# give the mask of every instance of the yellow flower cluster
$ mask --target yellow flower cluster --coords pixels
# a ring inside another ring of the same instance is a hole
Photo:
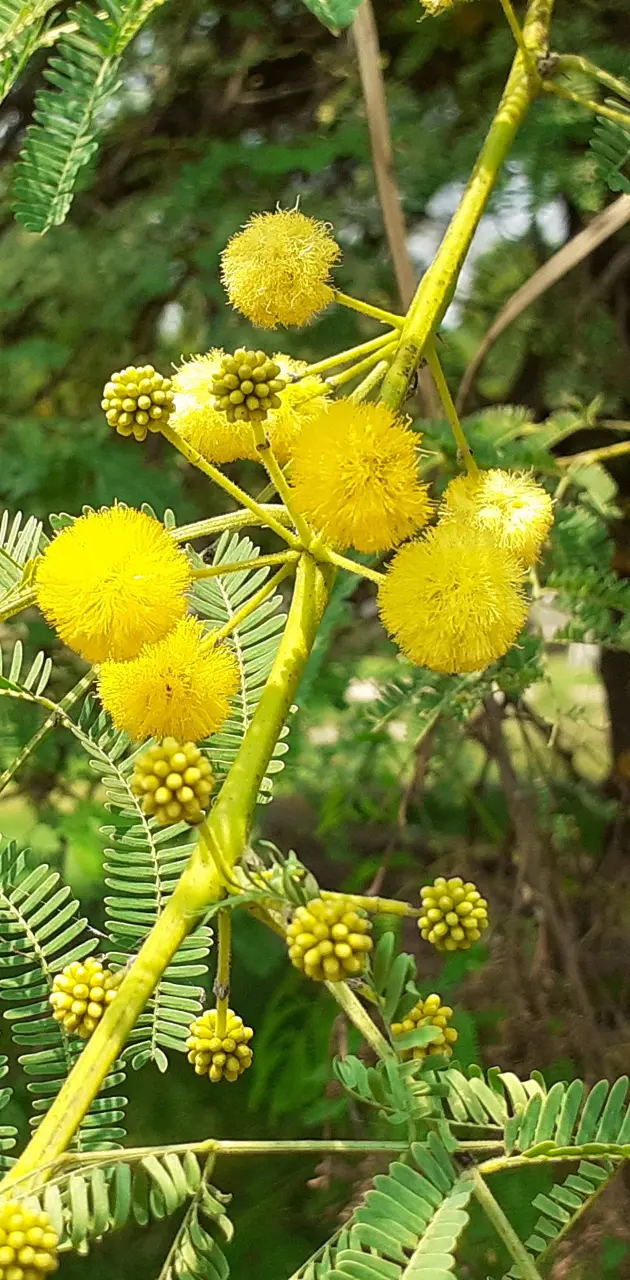
[[[175,430],[208,461],[217,464],[228,463],[240,459],[258,459],[251,422],[237,419],[232,422],[214,403],[214,380],[220,370],[225,354],[221,349],[212,349],[205,355],[196,356],[181,365],[174,376],[175,410],[170,421]],[[328,396],[329,389],[321,379],[308,373],[308,365],[277,352],[273,358],[286,385],[279,395],[279,408],[270,408],[265,419],[265,430],[278,461],[283,464],[289,461],[295,440],[305,426],[311,427],[317,412]]]
[[[138,367],[130,366],[119,372],[114,372],[105,387],[101,404],[109,424],[122,436],[134,436],[139,443],[146,439],[148,431],[157,432],[162,424],[168,422],[173,405],[172,380],[158,373],[152,365]]]
[[[230,699],[240,686],[239,668],[233,654],[225,645],[213,644],[211,635],[206,637],[202,623],[190,616],[183,619],[158,643],[145,646],[134,660],[126,663],[105,662],[99,672],[99,689],[102,702],[117,727],[128,732],[133,739],[141,741],[149,737],[160,739],[171,736],[180,741],[200,741],[218,730],[228,716]]]
[[[230,303],[256,326],[267,329],[290,325],[303,326],[315,315],[327,307],[335,293],[328,282],[330,269],[340,256],[340,249],[327,226],[295,210],[277,212],[254,215],[240,232],[231,239],[222,255],[222,278]]]
[[[291,478],[296,505],[312,526],[338,548],[351,547],[364,552],[382,551],[397,545],[426,523],[431,511],[427,488],[418,481],[416,454],[419,437],[411,431],[384,404],[364,403],[340,399],[320,409],[311,422],[309,430],[301,432],[294,445]]]
[[[342,897],[330,900],[316,898],[297,908],[287,930],[289,956],[294,966],[303,971],[311,978],[318,981],[340,981],[364,971],[367,955],[372,950],[371,921]]]
[[[135,657],[143,645],[162,639],[186,613],[186,595],[192,579],[189,561],[158,521],[137,510],[118,506],[82,516],[56,536],[39,559],[34,584],[39,607],[65,643],[89,661],[98,663],[110,658],[119,662]]]
[[[160,825],[167,825],[181,820],[195,826],[203,821],[213,787],[213,778],[211,766],[194,742],[179,743],[175,738],[165,738],[163,742],[152,746],[136,760],[131,786],[133,793],[142,798],[142,811],[149,816],[155,816]]]
[[[40,1280],[58,1269],[58,1239],[47,1213],[13,1200],[0,1201],[0,1280]]]
[[[217,1010],[213,1009],[207,1011],[191,1025],[189,1037],[187,1041],[188,1060],[194,1067],[196,1074],[209,1077],[211,1082],[218,1082],[223,1079],[233,1083],[252,1063],[253,1053],[249,1043],[254,1035],[252,1028],[244,1025],[242,1019],[231,1010],[227,1009],[225,1029],[222,1035],[217,1035]]]
[[[105,1008],[115,998],[117,991],[116,977],[104,966],[100,958],[91,956],[82,961],[75,961],[68,965],[59,973],[55,975],[49,1001],[53,1009],[53,1018],[61,1024],[66,1032],[76,1034],[85,1039],[89,1038],[101,1018]]]
[[[431,994],[417,1003],[405,1016],[402,1021],[391,1025],[391,1032],[395,1037],[413,1031],[422,1026],[432,1026],[442,1031],[440,1037],[426,1045],[414,1047],[400,1052],[403,1061],[423,1059],[431,1055],[439,1055],[452,1056],[453,1046],[459,1036],[456,1030],[447,1026],[453,1014],[453,1008],[442,1004],[439,994]]]
[[[239,348],[232,354],[223,355],[219,369],[213,376],[212,387],[215,407],[225,414],[230,423],[239,421],[261,423],[266,419],[270,409],[279,409],[281,402],[278,394],[285,389],[285,380],[281,376],[280,366],[262,351]]]
[[[479,471],[476,476],[462,475],[451,481],[445,492],[441,512],[441,519],[475,527],[488,533],[496,546],[515,554],[528,568],[535,562],[553,521],[553,509],[551,497],[530,475],[497,469]]]
[[[440,951],[467,950],[488,926],[487,902],[481,895],[473,882],[464,882],[461,877],[437,877],[432,886],[422,887],[421,894],[423,915],[417,921],[422,936]]]

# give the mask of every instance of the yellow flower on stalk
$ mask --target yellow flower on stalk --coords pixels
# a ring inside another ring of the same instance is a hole
[[[208,461],[218,464],[227,463],[240,459],[258,459],[251,423],[240,421],[229,422],[225,413],[214,407],[213,378],[219,371],[225,352],[220,349],[211,349],[207,354],[194,356],[179,367],[173,380],[175,407],[169,424]],[[322,379],[308,373],[309,364],[275,352],[272,359],[280,366],[281,375],[288,385],[280,394],[280,407],[269,411],[264,423],[264,427],[278,461],[283,464],[291,458],[293,443],[304,426],[309,426],[330,391]]]
[[[328,281],[331,267],[339,259],[341,251],[326,225],[293,209],[253,215],[242,230],[231,239],[222,255],[222,280],[232,306],[260,328],[273,329],[280,325],[301,327],[330,303],[335,295]]]
[[[234,656],[224,645],[212,645],[212,637],[205,635],[203,625],[192,616],[180,621],[170,633],[156,644],[145,646],[134,661],[125,663],[104,663],[99,674],[99,691],[104,708],[111,715],[116,727],[129,733],[134,740],[173,737],[180,741],[197,742],[216,732],[228,717],[231,698],[239,686],[239,669]]]
[[[186,593],[193,579],[188,559],[157,520],[137,510],[120,506],[80,517],[56,536],[37,563],[35,586],[37,604],[63,641],[92,663],[111,658],[120,662],[135,657],[145,643],[157,641],[173,628],[186,611]]]
[[[313,414],[308,430],[301,432],[294,444],[291,477],[297,508],[324,537],[338,547],[351,546],[362,552],[382,551],[397,545],[425,524],[432,510],[426,486],[418,481],[416,451],[419,438],[389,409],[381,403],[362,403],[339,399]]]
[[[441,516],[443,520],[455,520],[473,523],[489,532],[496,544],[518,555],[526,566],[532,565],[538,557],[541,546],[553,522],[553,508],[551,496],[529,474],[497,469],[480,471],[476,476],[462,475],[450,482],[444,494]]]
[[[482,530],[452,521],[428,530],[422,540],[413,542],[402,548],[395,557],[379,590],[378,603],[383,623],[405,654],[415,663],[441,673],[461,673],[482,670],[505,653],[515,641],[527,617],[527,605],[522,586],[524,569],[521,561]]]

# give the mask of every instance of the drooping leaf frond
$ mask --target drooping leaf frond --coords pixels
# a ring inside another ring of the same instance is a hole
[[[23,3],[19,0],[0,0],[0,103],[5,98],[32,55],[42,42],[42,38],[48,30],[51,21],[47,17],[57,0],[34,0],[30,3]]]
[[[30,1080],[27,1089],[33,1100],[33,1125],[37,1124],[50,1105],[81,1051],[82,1041],[67,1035],[61,1025],[53,1019],[48,999],[54,975],[70,962],[82,959],[96,950],[95,939],[86,934],[87,920],[79,916],[79,905],[59,875],[43,863],[30,869],[25,855],[11,842],[0,847],[0,998],[11,1006],[5,1012],[14,1042],[25,1050],[19,1060]],[[76,1144],[81,1149],[116,1145],[126,1132],[120,1123],[124,1116],[126,1097],[98,1096],[89,1110],[77,1135]],[[104,1083],[104,1091],[120,1085],[125,1078],[120,1063],[116,1063]]]
[[[630,178],[624,172],[630,161],[630,129],[626,129],[620,124],[608,119],[599,118],[590,141],[590,147],[594,155],[598,175],[613,192],[630,193]],[[616,102],[608,104],[618,106]]]
[[[230,717],[219,732],[206,742],[204,749],[218,778],[224,777],[232,763],[253,717],[277,650],[286,615],[278,611],[283,599],[276,594],[263,602],[230,636],[240,673],[240,688],[233,701]],[[217,627],[223,626],[258,591],[269,575],[268,567],[197,581],[191,594],[191,602],[199,616]],[[226,533],[219,539],[211,564],[234,563],[258,557],[260,550],[251,540]],[[261,785],[260,802],[268,801],[272,787],[272,775],[283,770],[283,756],[289,748],[284,739],[288,733],[287,725],[281,734]],[[203,562],[192,553],[193,558],[200,566]]]
[[[179,1280],[182,1276],[190,1280],[228,1280],[229,1264],[216,1238],[215,1231],[219,1230],[225,1241],[229,1242],[233,1234],[233,1227],[223,1208],[229,1197],[222,1196],[215,1188],[203,1183],[187,1211],[173,1246],[160,1273],[158,1280]]]
[[[129,738],[117,730],[89,697],[74,729],[107,793],[106,805],[115,820],[102,830],[107,842],[105,850],[105,881],[112,894],[105,899],[108,935],[112,946],[111,963],[124,967],[136,953],[168,901],[192,851],[194,837],[186,823],[163,828],[145,814],[130,787],[136,752],[129,753]],[[127,1050],[136,1069],[153,1060],[163,1072],[168,1066],[165,1049],[185,1052],[189,1025],[201,1012],[203,993],[197,982],[208,972],[206,958],[212,942],[212,930],[202,925],[186,938],[164,974],[129,1037]]]
[[[14,1125],[1,1125],[0,1130],[0,1173],[6,1172],[13,1162],[13,1158],[7,1154],[16,1145],[17,1131]],[[0,1088],[0,1112],[5,1109],[11,1099],[13,1091],[10,1087]],[[9,1071],[7,1055],[0,1055],[0,1079],[4,1078]]]
[[[605,1185],[616,1175],[618,1168],[609,1161],[603,1161],[601,1167],[583,1159],[579,1164],[576,1171],[569,1174],[562,1182],[554,1184],[547,1192],[536,1195],[531,1206],[540,1213],[531,1233],[524,1241],[526,1247],[538,1261],[546,1257],[573,1225],[577,1216],[582,1214],[592,1198],[600,1194]],[[518,1280],[518,1270],[512,1267],[503,1280]]]

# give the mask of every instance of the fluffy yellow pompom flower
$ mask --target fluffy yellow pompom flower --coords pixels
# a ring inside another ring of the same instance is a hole
[[[397,545],[426,523],[432,509],[427,489],[417,478],[416,449],[419,437],[408,429],[387,406],[377,403],[358,403],[340,399],[314,414],[307,431],[301,432],[294,444],[291,477],[297,507],[313,526],[337,547],[351,546],[362,552],[382,551]]]
[[[157,520],[134,509],[114,507],[106,511],[86,514],[60,532],[46,549],[37,565],[35,584],[37,603],[64,642],[94,664],[107,659],[122,661],[135,657],[143,645],[158,640],[173,628],[186,611],[186,594],[191,582],[191,569],[187,558]]]
[[[291,325],[302,326],[329,304],[334,295],[328,280],[331,266],[339,259],[341,251],[326,225],[295,210],[278,210],[273,213],[254,215],[240,232],[231,239],[222,255],[222,278],[230,303],[256,326],[267,329]]]
[[[526,566],[530,566],[538,557],[541,546],[553,522],[553,509],[551,497],[530,475],[497,469],[480,471],[477,476],[462,475],[451,481],[444,494],[442,518],[471,522],[491,533],[494,543],[517,554]]]
[[[170,419],[171,426],[207,460],[217,464],[227,463],[240,459],[258,459],[251,422],[241,421],[230,422],[225,414],[214,406],[213,378],[218,373],[225,353],[222,349],[211,349],[207,354],[195,356],[180,366],[173,380],[175,410]],[[290,459],[294,442],[303,426],[309,426],[329,395],[329,388],[321,379],[308,373],[308,364],[280,353],[274,353],[273,360],[280,366],[281,376],[288,384],[280,394],[280,408],[269,410],[264,426],[278,461],[283,464]]]
[[[379,609],[383,623],[405,654],[415,663],[443,673],[460,673],[481,670],[503,655],[514,642],[526,619],[528,607],[521,586],[524,573],[522,563],[482,530],[449,522],[428,530],[423,539],[404,546],[393,560],[379,591]]]
[[[223,645],[212,646],[211,636],[205,636],[203,625],[193,617],[186,617],[158,644],[144,646],[133,663],[104,663],[99,673],[99,689],[104,708],[109,712],[117,728],[127,731],[134,740],[173,737],[180,741],[199,741],[218,730],[229,714],[229,700],[239,687],[239,670],[233,654]]]

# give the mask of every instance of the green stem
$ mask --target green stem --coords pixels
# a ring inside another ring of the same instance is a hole
[[[352,297],[339,291],[334,291],[334,300],[348,308],[392,326],[397,329],[401,329],[404,324],[405,318],[373,305]]]
[[[207,644],[213,644],[226,638],[234,632],[276,589],[285,578],[293,571],[296,561],[284,564],[234,615],[220,629],[208,633]]]
[[[151,994],[184,939],[198,923],[212,903],[219,900],[223,892],[220,874],[200,841],[162,914],[146,939],[122,984],[116,1000],[109,1005],[78,1061],[19,1159],[2,1184],[4,1188],[37,1171],[40,1165],[58,1156],[68,1145]],[[234,866],[246,845],[259,788],[279,734],[293,701],[335,579],[333,574],[304,553],[298,565],[295,588],[288,618],[271,672],[250,725],[206,824],[213,844],[217,844],[228,867]]]
[[[385,359],[379,362],[365,377],[348,397],[351,401],[358,402],[366,400],[369,395],[383,380],[389,367],[389,360]]]
[[[218,912],[218,951],[217,970],[214,989],[216,1000],[216,1036],[222,1039],[225,1037],[230,991],[231,944],[232,930],[231,910],[223,909]]]
[[[517,132],[538,89],[529,75],[523,55],[518,51],[499,106],[459,206],[453,217],[432,264],[423,276],[406,318],[397,352],[382,387],[381,400],[398,410],[407,396],[409,383],[418,365],[427,341],[436,328],[449,303],[475,231],[484,212],[500,171]],[[545,50],[553,0],[530,0],[523,33],[525,43],[535,56]]]
[[[27,587],[8,594],[4,599],[0,605],[0,623],[2,623],[20,612],[36,603],[36,597],[34,587]]]
[[[169,531],[174,541],[181,543],[204,537],[213,536],[224,531],[235,531],[248,527],[263,525],[273,527],[277,523],[290,525],[291,521],[289,514],[282,505],[275,503],[266,504],[258,501],[259,513],[254,513],[248,509],[227,513],[179,527]]]
[[[265,467],[270,479],[291,517],[304,548],[308,548],[312,540],[313,535],[305,519],[295,507],[295,494],[291,489],[275,456],[268,437],[264,433],[261,441],[257,440],[257,449],[261,461]]]
[[[533,71],[537,76],[538,74],[535,63],[530,52],[525,44],[522,30],[519,24],[510,0],[500,0],[501,6],[509,25],[518,48],[531,73]]]
[[[254,570],[259,568],[285,564],[295,564],[299,558],[299,552],[295,551],[260,556],[241,561],[221,563],[192,570],[194,580],[200,580],[222,576],[233,573]]]
[[[160,432],[190,463],[205,474],[234,499],[240,505],[247,507],[253,514],[259,517],[260,523],[265,524],[293,548],[299,548],[299,541],[294,534],[277,522],[268,507],[263,508],[249,495],[209,462],[171,427],[167,423],[160,426]]]
[[[321,890],[320,896],[326,900],[342,899],[369,912],[408,917],[419,917],[422,913],[422,909],[415,908],[406,902],[379,897],[362,895],[338,893],[333,891]]]
[[[397,340],[384,346],[378,352],[366,357],[361,361],[338,374],[327,379],[328,385],[335,388],[342,386],[367,371],[372,369],[384,358],[388,360],[393,356],[398,344]]]
[[[596,115],[601,116],[621,125],[626,131],[630,130],[630,112],[617,110],[593,99],[586,98],[579,94],[568,89],[564,86],[551,81],[544,81],[542,87],[545,91],[563,99],[571,101],[583,107]]]
[[[378,350],[398,336],[395,331],[390,331],[366,342],[308,366],[307,375],[322,374],[333,368],[356,361],[362,357]]]
[[[468,476],[478,477],[478,469],[464,433],[437,354],[434,338],[430,338],[427,342],[425,349],[426,358],[437,388],[445,413],[450,425],[464,463]]]
[[[373,1021],[350,987],[344,982],[326,982],[326,986],[346,1015],[380,1059],[396,1059],[395,1052]]]
[[[64,715],[90,687],[95,679],[95,673],[92,668],[68,692],[54,708],[39,729],[32,737],[19,754],[0,776],[0,793],[5,788],[46,735],[60,720],[63,724]]]
[[[531,1256],[523,1244],[500,1206],[492,1194],[479,1171],[475,1170],[473,1176],[474,1194],[489,1221],[494,1227],[497,1234],[503,1242],[511,1257],[518,1266],[521,1280],[541,1280],[541,1276]]]
[[[599,67],[588,59],[580,55],[560,54],[562,55],[554,55],[553,74],[567,72],[578,71],[597,81],[617,94],[621,97],[630,102],[630,83],[611,74]]]
[[[319,558],[336,566],[344,569],[359,576],[364,577],[380,585],[384,580],[386,575],[376,570],[372,569],[338,553],[326,546],[323,546],[318,553]]]

